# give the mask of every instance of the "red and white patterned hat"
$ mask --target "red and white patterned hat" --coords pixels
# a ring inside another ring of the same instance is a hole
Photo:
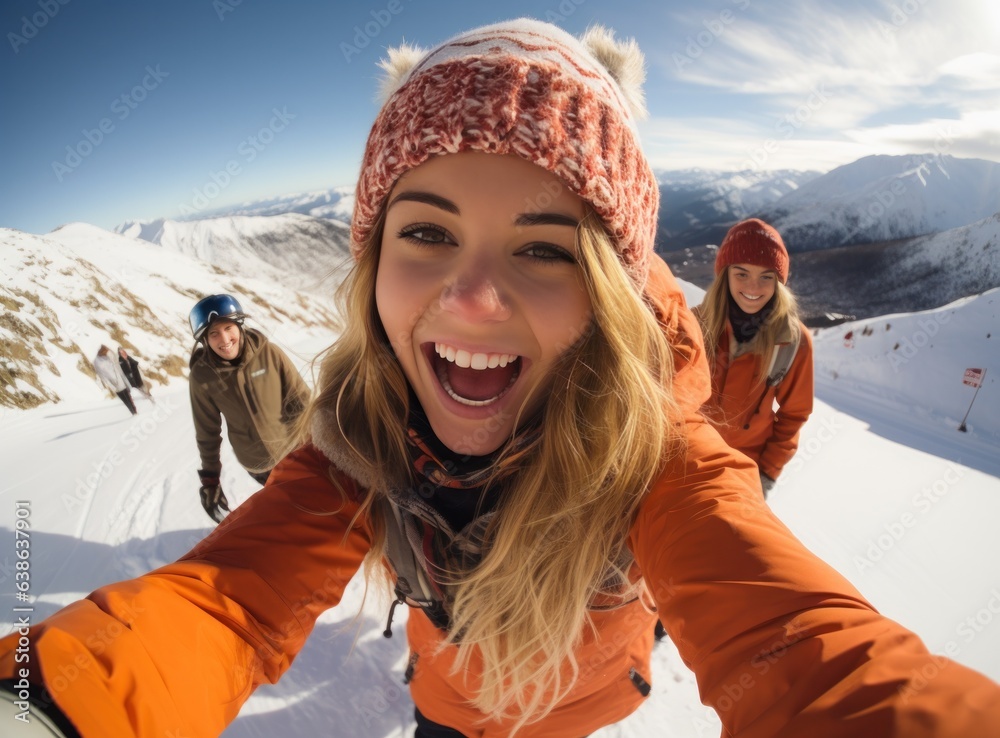
[[[390,51],[382,66],[388,75],[383,85],[387,98],[369,134],[357,187],[352,226],[352,248],[356,257],[373,228],[389,192],[402,174],[435,156],[470,151],[516,155],[555,174],[594,209],[612,236],[619,259],[640,291],[645,284],[655,234],[659,192],[657,182],[639,144],[634,121],[645,113],[641,85],[644,78],[643,57],[634,41],[617,41],[611,31],[595,26],[579,40],[552,24],[521,18],[465,32],[428,52],[407,45]]]

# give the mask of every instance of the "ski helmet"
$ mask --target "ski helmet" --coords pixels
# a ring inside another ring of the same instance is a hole
[[[241,326],[246,316],[239,302],[232,296],[225,294],[216,294],[205,297],[198,302],[191,311],[189,318],[191,329],[195,340],[200,341],[211,324],[221,319],[230,320]]]

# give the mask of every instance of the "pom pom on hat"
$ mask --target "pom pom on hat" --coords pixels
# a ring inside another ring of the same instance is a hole
[[[352,225],[352,251],[357,258],[374,228],[381,208],[398,177],[435,156],[471,151],[516,155],[556,175],[597,213],[612,239],[618,257],[638,289],[643,289],[653,249],[659,194],[658,185],[638,142],[634,121],[645,114],[642,90],[643,57],[634,41],[617,41],[609,30],[595,26],[579,40],[552,24],[521,18],[462,33],[428,52],[410,45],[391,50],[381,66],[386,73],[381,90],[386,99],[369,135],[358,181]]]
[[[728,231],[719,248],[715,262],[714,272],[717,276],[727,267],[734,264],[748,264],[774,270],[783,284],[787,282],[789,271],[789,256],[781,236],[776,229],[759,219],[753,218],[737,223]]]

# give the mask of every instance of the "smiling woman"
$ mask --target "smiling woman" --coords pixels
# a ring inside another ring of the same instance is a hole
[[[799,431],[813,410],[813,363],[811,335],[799,318],[793,294],[786,285],[789,272],[789,257],[781,236],[773,227],[758,219],[749,219],[732,226],[720,246],[715,263],[716,276],[696,312],[703,326],[705,342],[712,371],[712,397],[705,410],[725,441],[757,462],[765,498],[798,447]]]
[[[1000,733],[1000,687],[968,669],[930,654],[914,634],[881,616],[846,580],[811,554],[761,502],[757,466],[728,446],[698,411],[709,395],[710,377],[697,324],[666,264],[653,253],[659,187],[634,131],[641,104],[642,57],[635,45],[597,27],[578,40],[550,24],[524,19],[468,31],[427,52],[409,47],[390,52],[388,96],[368,138],[352,223],[354,268],[341,289],[346,328],[323,358],[315,396],[300,423],[298,440],[264,486],[183,559],[132,581],[110,584],[31,629],[31,678],[50,687],[59,710],[86,736],[219,735],[258,685],[278,680],[299,653],[321,613],[338,603],[357,570],[395,594],[394,606],[409,604],[407,683],[415,705],[416,738],[580,738],[626,717],[651,693],[650,658],[657,613],[729,735],[831,737],[849,735],[952,738]],[[18,634],[0,641],[0,679],[15,676]],[[750,251],[736,259],[750,281],[759,276]],[[764,298],[763,287],[740,289],[753,306]]]
[[[447,446],[478,457],[495,450],[514,433],[515,418],[530,418],[542,403],[542,389],[557,358],[590,321],[591,305],[577,263],[576,227],[584,214],[583,200],[562,186],[545,213],[524,212],[546,185],[558,184],[557,177],[517,157],[468,152],[434,159],[403,176],[390,195],[380,249],[376,294],[379,317],[408,381],[438,438]],[[487,437],[474,432],[491,418],[495,420]]]

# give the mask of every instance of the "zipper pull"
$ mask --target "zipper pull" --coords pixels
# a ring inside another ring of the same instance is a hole
[[[391,605],[387,621],[387,626],[383,633],[384,638],[391,638],[392,634],[391,627],[395,609],[398,604],[405,604],[405,600],[402,594],[397,589],[396,593],[397,597],[395,601]]]
[[[407,667],[404,674],[403,683],[408,684],[412,679],[417,661],[419,656],[416,652],[412,652],[408,661]]]
[[[639,692],[643,697],[647,697],[651,690],[651,686],[637,671],[633,666],[629,672],[629,678]]]

